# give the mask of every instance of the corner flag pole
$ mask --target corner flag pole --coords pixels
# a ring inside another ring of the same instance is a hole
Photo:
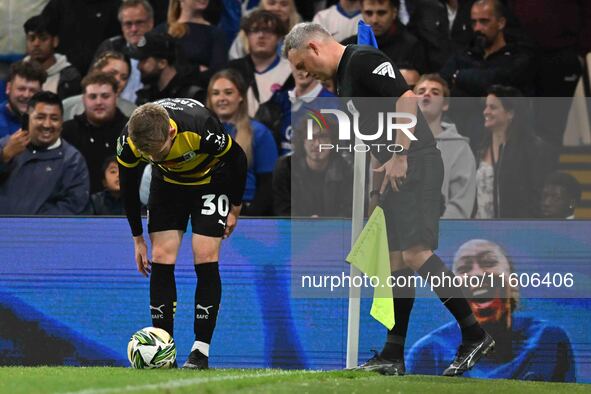
[[[363,229],[364,219],[365,181],[366,153],[362,152],[355,152],[354,157],[353,203],[352,210],[352,222],[351,247],[355,242]],[[360,316],[360,301],[361,289],[351,286],[349,290],[348,324],[347,337],[347,345],[346,368],[352,368],[358,365],[359,324]],[[350,271],[351,283],[354,283],[353,278],[361,275],[360,271],[351,264]],[[357,136],[354,144],[361,144],[362,142]]]
[[[365,191],[365,177],[366,153],[356,151],[354,155],[354,171],[353,194],[352,221],[351,248],[363,230]],[[359,326],[360,312],[360,298],[361,288],[350,287],[349,296],[347,347],[346,368],[352,368],[357,366],[358,360]],[[360,20],[358,23],[358,32],[357,43],[361,45],[370,45],[378,48],[376,39],[371,27]],[[351,264],[350,271],[351,283],[354,277],[361,276],[360,271]],[[354,144],[360,144],[363,142],[356,136]]]

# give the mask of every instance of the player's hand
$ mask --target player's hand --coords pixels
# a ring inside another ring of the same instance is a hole
[[[150,274],[151,270],[150,263],[147,256],[147,246],[145,241],[143,235],[133,237],[134,241],[134,253],[138,271],[144,276],[146,277]]]
[[[241,208],[242,205],[234,206],[233,204],[229,213],[226,220],[226,226],[224,232],[223,239],[225,239],[229,237],[236,227]]]
[[[406,178],[406,174],[408,166],[406,155],[394,155],[390,160],[380,167],[373,170],[375,172],[384,173],[384,178],[380,190],[380,194],[382,194],[386,191],[388,184],[391,186],[392,190],[396,192],[399,191],[399,186],[403,184]]]
[[[2,160],[7,163],[25,150],[27,146],[30,142],[30,137],[28,131],[20,129],[12,134],[9,138],[6,144],[2,150]]]

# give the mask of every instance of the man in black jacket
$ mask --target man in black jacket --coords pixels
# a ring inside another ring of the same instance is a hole
[[[63,138],[79,150],[85,158],[88,167],[90,178],[90,194],[103,190],[103,179],[104,175],[103,164],[107,157],[115,155],[115,147],[117,138],[127,123],[127,119],[116,106],[116,95],[117,83],[114,77],[109,74],[96,72],[88,75],[82,81],[85,112],[64,123],[63,128]]]
[[[506,7],[498,0],[478,0],[473,5],[471,11],[472,28],[474,33],[474,38],[471,45],[463,53],[459,53],[450,58],[440,73],[450,86],[452,97],[484,97],[490,87],[497,84],[516,87],[526,95],[532,94],[533,85],[533,76],[531,72],[532,60],[531,54],[516,43],[507,42],[505,32],[507,21],[507,14]],[[450,116],[466,136],[470,138],[470,143],[473,150],[477,150],[485,133],[482,127],[481,105],[478,100],[455,100],[450,107]]]
[[[528,71],[531,64],[531,55],[516,45],[507,43],[504,31],[507,24],[506,7],[498,0],[477,0],[471,8],[472,27],[474,34],[473,44],[463,52],[450,58],[439,74],[448,81],[452,89],[452,96],[464,96],[481,97],[485,95],[488,88],[495,84],[500,84],[517,87],[523,92],[528,93],[532,92],[532,82],[531,75]]]
[[[361,0],[361,11],[364,22],[370,25],[375,35],[379,48],[383,52],[396,64],[405,63],[422,73],[427,71],[427,65],[425,57],[424,47],[416,37],[406,29],[406,28],[398,19],[398,12],[400,4],[400,0]],[[357,42],[357,36],[355,35],[343,41],[343,45],[354,44]]]
[[[428,72],[437,72],[444,66],[450,56],[456,51],[467,46],[470,42],[473,34],[470,22],[470,11],[474,0],[415,0],[408,26],[409,30],[419,38],[425,48]]]
[[[132,56],[140,61],[138,65],[141,74],[141,78],[144,88],[137,92],[136,104],[141,105],[148,102],[152,102],[164,98],[192,98],[204,102],[206,94],[206,87],[197,70],[187,70],[182,72],[175,67],[175,45],[172,37],[165,33],[152,32],[147,33],[132,52]]]

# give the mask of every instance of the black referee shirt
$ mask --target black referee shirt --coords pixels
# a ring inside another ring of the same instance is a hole
[[[396,112],[396,100],[410,89],[398,69],[385,54],[372,46],[348,45],[340,61],[337,71],[337,95],[346,98],[352,98],[356,108],[360,113],[361,122],[364,130],[373,131],[377,130],[377,112]],[[417,153],[422,149],[437,146],[429,126],[417,107],[417,123],[414,133],[418,140],[411,142],[409,153]],[[392,157],[392,153],[385,150],[378,151],[372,150],[373,155],[383,163]],[[392,98],[391,102],[386,100],[378,106],[375,101],[358,100],[363,97]],[[376,142],[386,144],[392,144],[396,141],[386,141],[386,133],[384,129],[382,139]]]

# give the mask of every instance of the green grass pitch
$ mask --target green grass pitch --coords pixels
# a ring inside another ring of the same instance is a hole
[[[510,380],[489,380],[411,375],[400,377],[382,376],[374,373],[343,371],[290,371],[267,369],[225,369],[202,371],[174,370],[137,370],[121,368],[38,367],[1,367],[0,372],[0,393],[20,394],[49,393],[105,394],[118,393],[292,393],[296,394],[315,393],[359,393],[363,394],[380,393],[530,393],[591,393],[591,385],[516,381]]]

